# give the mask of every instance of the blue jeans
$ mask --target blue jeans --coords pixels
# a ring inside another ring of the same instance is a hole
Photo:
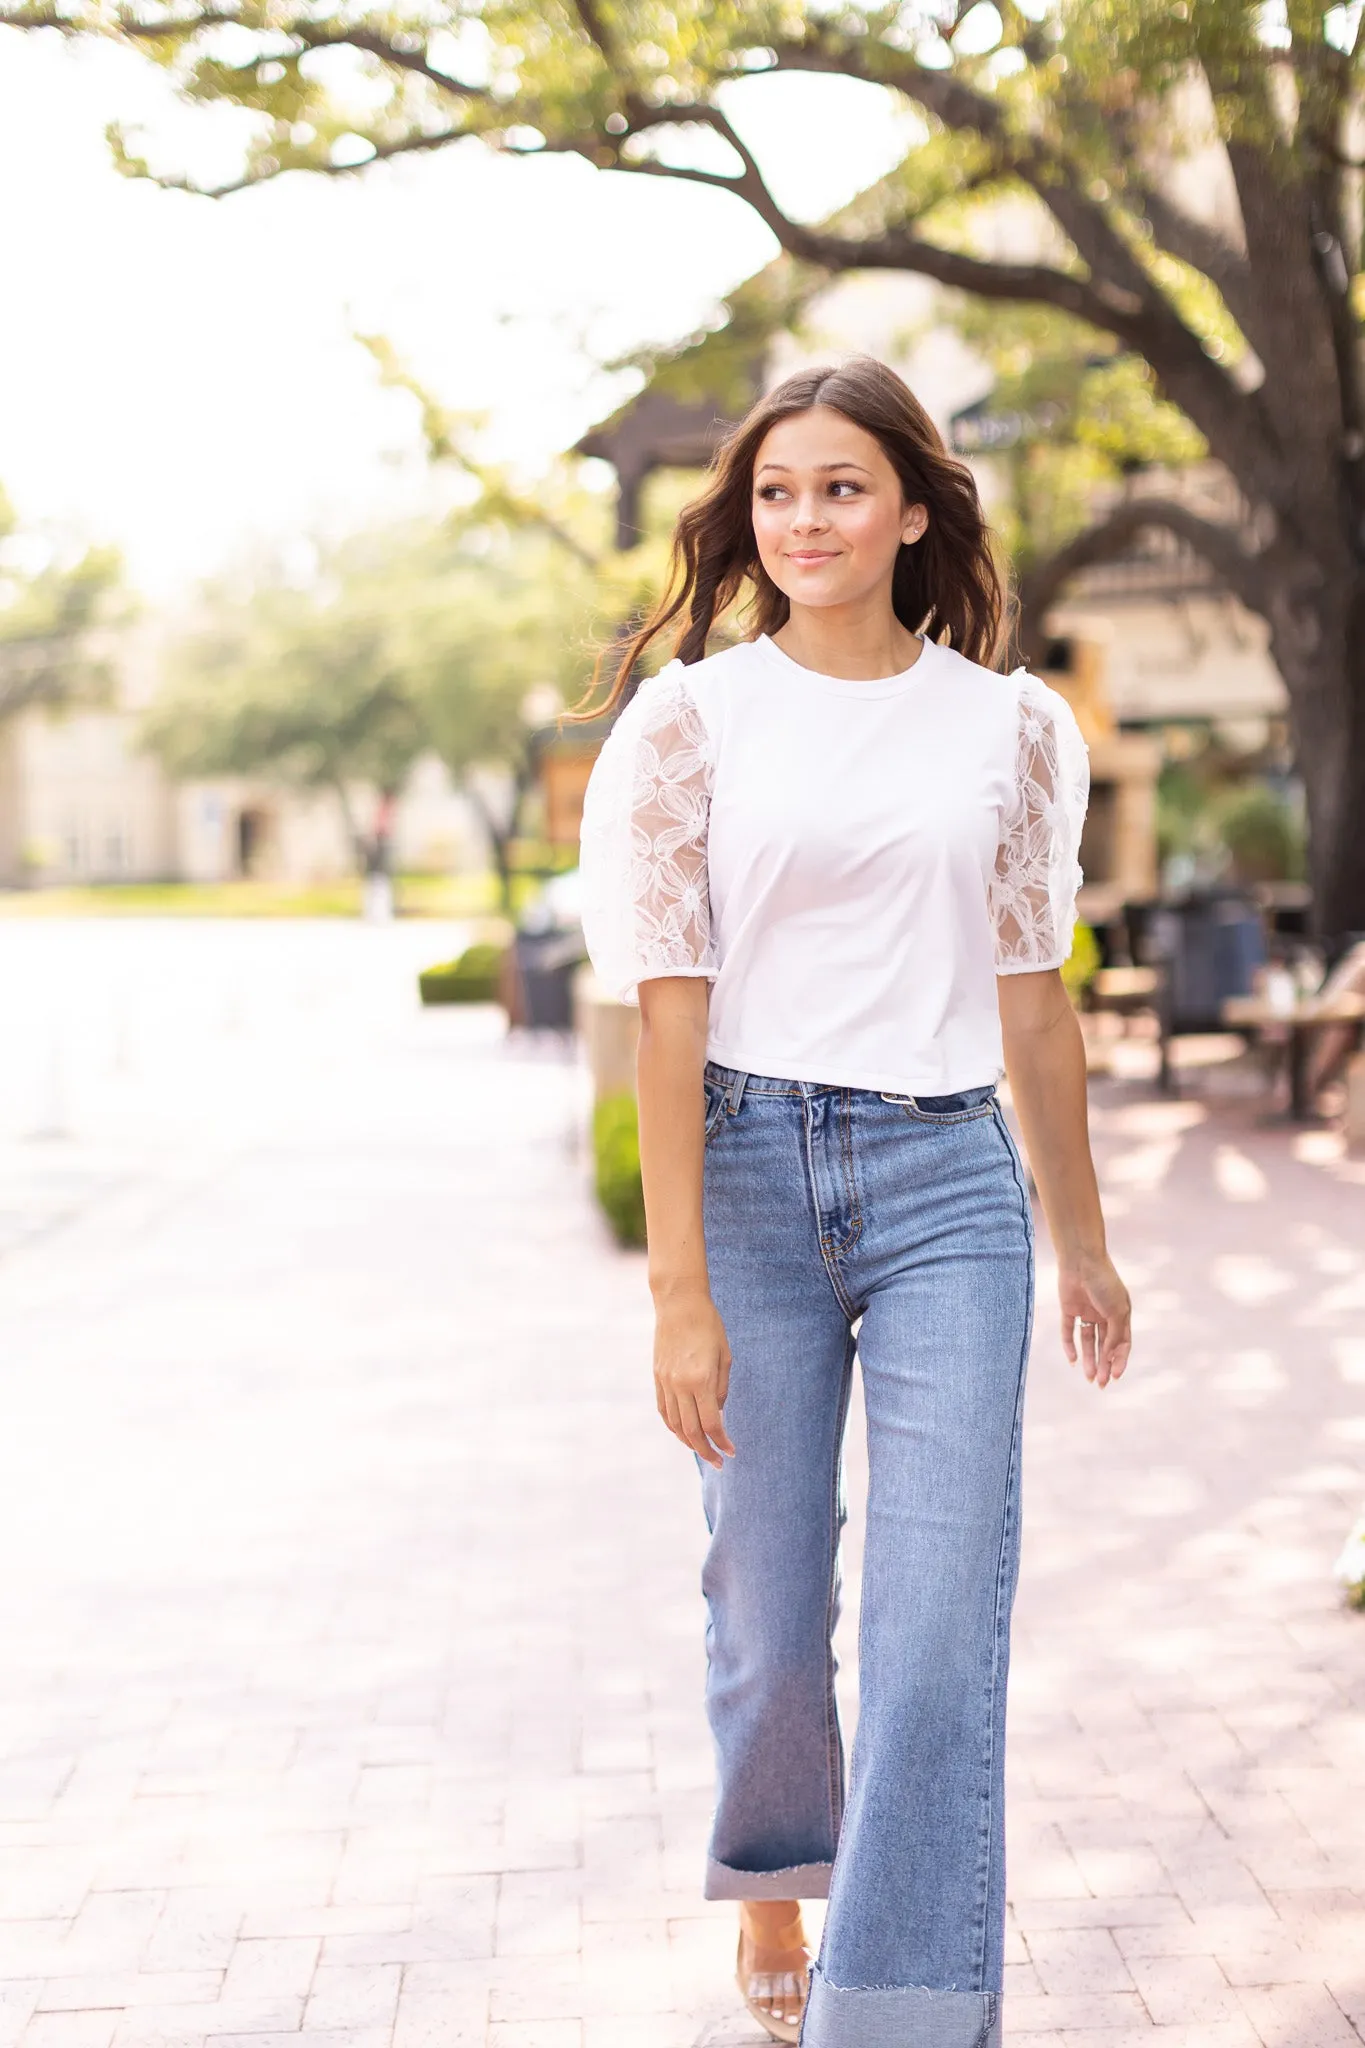
[[[990,1086],[947,1098],[912,1098],[706,1068],[705,1230],[710,1281],[734,1360],[724,1418],[737,1451],[720,1472],[702,1467],[710,1543],[702,1581],[709,1608],[707,1702],[720,1768],[706,1889],[709,1898],[829,1897],[802,2037],[804,2048],[978,2048],[998,2040],[1004,1928],[1003,1765],[1009,1618],[1017,1571],[1021,1407],[1032,1314],[1033,1228],[1022,1167]],[[860,1709],[847,1792],[830,1640],[838,1605],[842,1443],[857,1339],[867,1417],[869,1484],[859,1657]]]

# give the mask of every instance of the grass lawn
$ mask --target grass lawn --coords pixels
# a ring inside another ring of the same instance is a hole
[[[276,918],[355,918],[361,911],[361,886],[358,877],[309,886],[290,886],[247,879],[216,883],[115,883],[0,891],[0,917],[153,916]],[[396,909],[400,916],[456,919],[491,915],[499,909],[496,878],[491,873],[452,877],[419,875],[395,878]]]

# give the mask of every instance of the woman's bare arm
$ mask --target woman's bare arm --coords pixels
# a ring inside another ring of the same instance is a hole
[[[648,1236],[649,1278],[656,1318],[654,1366],[657,1406],[668,1427],[704,1461],[718,1468],[733,1448],[724,1426],[723,1412],[731,1360],[723,1326],[711,1299],[704,1243],[702,1200],[704,1117],[703,1079],[709,986],[701,977],[670,977],[642,982],[639,991],[641,1022],[637,1069],[641,1164]]]
[[[1079,1358],[1087,1378],[1103,1386],[1124,1372],[1131,1345],[1131,1308],[1127,1291],[1110,1259],[1088,1135],[1085,1053],[1079,1023],[1057,970],[1000,976],[997,981],[1006,1065],[1011,1091],[1058,1260],[1063,1346],[1072,1364]],[[1079,1320],[1082,1329],[1078,1348],[1074,1326]]]

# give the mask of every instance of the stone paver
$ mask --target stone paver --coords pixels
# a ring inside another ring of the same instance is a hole
[[[732,2008],[730,1913],[696,1897],[711,1785],[700,1697],[699,1523],[690,1464],[658,1427],[647,1388],[648,1314],[640,1259],[614,1252],[583,1194],[582,1079],[553,1052],[503,1046],[483,1012],[416,1012],[410,970],[452,941],[433,928],[24,926],[0,924],[0,1642],[0,2048],[737,2048],[760,2037]],[[1075,1383],[1058,1357],[1046,1274],[1033,1368],[1013,1717],[1009,2026],[1039,2048],[1349,2048],[1365,2031],[1365,1619],[1341,1610],[1327,1573],[1365,1486],[1365,1171],[1323,1137],[1264,1130],[1229,1078],[1203,1102],[1159,1103],[1135,1083],[1101,1086],[1094,1112],[1115,1234],[1141,1303],[1138,1363],[1126,1388],[1100,1398]]]

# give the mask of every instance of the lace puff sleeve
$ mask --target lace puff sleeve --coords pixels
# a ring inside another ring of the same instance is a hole
[[[593,768],[585,796],[581,835],[582,921],[586,945],[597,977],[619,999],[629,999],[641,980],[669,976],[714,976],[716,970],[707,879],[707,842],[713,763],[709,736],[689,690],[683,663],[673,662],[644,684],[616,721]]]
[[[1070,706],[1061,695],[1020,670],[1014,789],[1006,809],[989,893],[996,938],[996,971],[1005,974],[1058,968],[1070,954],[1074,929],[1076,896],[1082,877],[1078,856],[1089,793],[1089,764],[1086,746]]]

